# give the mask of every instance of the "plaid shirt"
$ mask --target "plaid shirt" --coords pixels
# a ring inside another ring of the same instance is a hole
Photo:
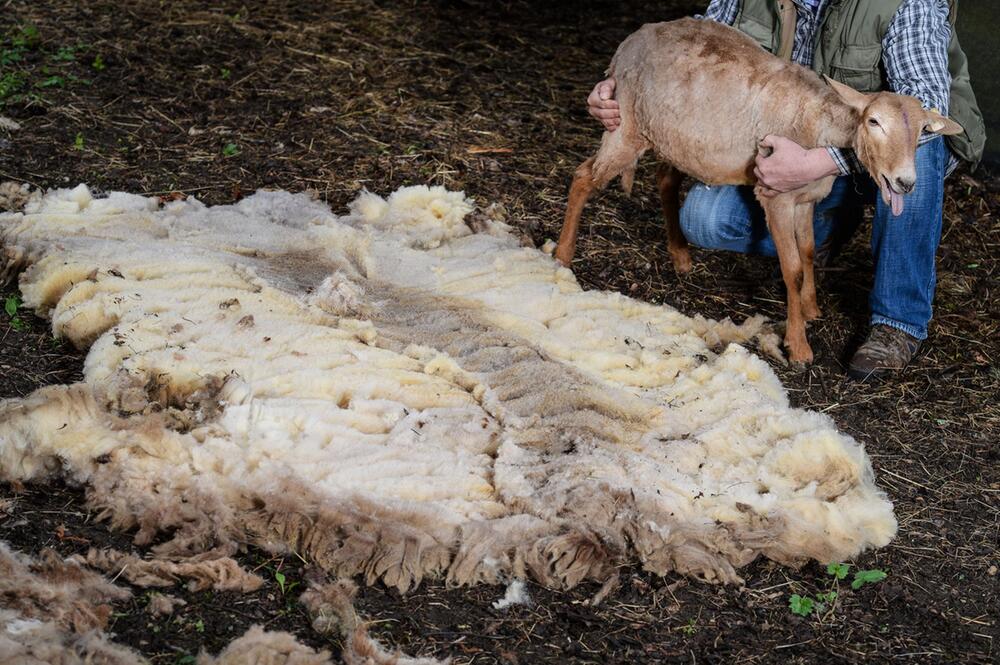
[[[947,52],[951,36],[948,0],[903,0],[882,41],[884,67],[889,89],[897,93],[914,96],[922,101],[925,108],[935,108],[943,115],[948,116],[951,82]],[[804,66],[812,68],[822,18],[831,0],[793,0],[798,8],[792,60]],[[734,24],[740,5],[740,0],[712,0],[703,17],[730,25]],[[831,148],[827,149],[843,175],[864,171],[852,150]],[[958,164],[958,159],[952,153],[948,169],[949,174]],[[921,138],[921,143],[936,138],[935,134],[925,133]]]

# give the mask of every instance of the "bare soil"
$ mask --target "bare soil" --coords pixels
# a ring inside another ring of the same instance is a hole
[[[481,202],[500,201],[536,243],[557,235],[571,171],[595,148],[601,131],[585,114],[583,101],[621,39],[640,24],[696,12],[699,2],[393,2],[260,0],[255,2],[0,0],[0,115],[18,122],[20,130],[0,129],[0,176],[47,188],[86,182],[99,190],[194,195],[211,204],[232,202],[260,187],[315,190],[337,210],[364,188],[384,193],[406,184],[433,183],[464,190]],[[903,374],[873,385],[846,381],[843,366],[864,333],[871,264],[864,228],[820,283],[822,318],[809,329],[818,361],[806,370],[776,367],[796,404],[827,413],[868,448],[880,482],[895,503],[901,533],[891,545],[855,563],[888,572],[887,580],[855,591],[841,581],[836,604],[806,619],[789,612],[789,596],[827,591],[833,579],[815,563],[795,572],[761,560],[745,569],[745,587],[719,587],[625,568],[622,587],[597,608],[587,605],[595,586],[560,592],[531,587],[532,605],[494,610],[503,588],[448,589],[433,581],[404,597],[378,586],[360,591],[357,609],[374,622],[374,634],[411,653],[449,656],[466,663],[998,662],[1000,598],[1000,269],[1000,176],[988,168],[951,177],[947,192],[935,322],[920,358]],[[610,190],[589,206],[574,269],[584,284],[711,316],[783,315],[784,289],[770,278],[773,260],[696,250],[694,272],[681,280],[672,272],[648,164],[631,198]],[[253,624],[291,631],[308,643],[338,651],[340,646],[314,633],[296,599],[303,585],[302,561],[250,549],[240,560],[269,580],[260,592],[245,595],[171,590],[189,603],[166,620],[150,619],[144,590],[118,608],[111,631],[157,663],[187,663],[202,648],[214,653]],[[85,509],[82,489],[57,484],[1,487],[0,539],[28,553],[50,546],[67,555],[97,545],[130,549],[129,534],[111,532]],[[52,339],[47,323],[21,310],[17,322],[0,312],[0,398],[22,396],[41,386],[79,379],[83,354]]]

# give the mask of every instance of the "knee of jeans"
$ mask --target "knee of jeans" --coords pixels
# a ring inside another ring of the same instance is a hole
[[[915,166],[919,180],[943,180],[947,169],[949,152],[943,137],[937,136],[918,146],[915,156]]]
[[[727,195],[722,188],[713,188],[702,185],[692,187],[680,212],[679,220],[682,231],[689,242],[703,248],[728,248],[733,242],[747,239],[750,234],[750,219],[744,215],[733,214],[733,210],[721,199]]]

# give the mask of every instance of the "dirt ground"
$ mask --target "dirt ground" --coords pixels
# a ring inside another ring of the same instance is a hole
[[[537,243],[557,235],[571,171],[595,148],[601,131],[585,115],[583,100],[620,40],[641,23],[695,12],[698,2],[396,2],[263,0],[255,2],[0,0],[0,115],[18,122],[20,129],[0,129],[0,176],[47,188],[86,182],[96,188],[160,194],[180,191],[211,203],[229,203],[260,187],[314,190],[338,210],[364,187],[383,194],[405,184],[433,183],[464,190],[480,202],[500,201]],[[891,545],[855,563],[888,572],[887,580],[854,591],[842,581],[833,607],[804,619],[789,611],[789,596],[828,591],[832,578],[817,563],[796,571],[759,561],[745,569],[745,587],[716,587],[673,576],[659,578],[631,568],[622,571],[623,586],[596,609],[586,604],[596,587],[559,593],[531,586],[532,605],[495,610],[502,588],[449,589],[433,582],[404,597],[377,586],[360,591],[357,609],[374,622],[373,633],[410,653],[451,657],[464,663],[998,662],[1000,630],[1000,298],[1000,179],[997,168],[953,176],[948,187],[935,322],[921,358],[901,376],[871,386],[845,381],[843,367],[864,331],[871,266],[864,229],[819,284],[824,317],[810,328],[818,361],[805,371],[776,367],[796,404],[827,413],[868,448],[880,483],[895,503],[901,533]],[[575,270],[584,284],[711,316],[783,315],[783,287],[770,279],[773,260],[696,250],[694,273],[678,280],[670,266],[648,163],[631,198],[610,190],[587,209]],[[116,609],[111,632],[158,664],[189,664],[200,648],[214,653],[253,624],[292,631],[309,644],[340,650],[314,632],[296,598],[302,586],[302,562],[250,549],[240,560],[269,579],[262,591],[246,595],[173,590],[189,603],[168,620],[149,619],[144,591]],[[78,487],[1,485],[0,539],[30,553],[49,546],[67,555],[94,545],[130,549],[129,534],[113,533],[88,514]],[[52,339],[46,323],[21,310],[13,318],[0,312],[0,398],[25,395],[40,386],[73,381],[81,374],[82,354]]]

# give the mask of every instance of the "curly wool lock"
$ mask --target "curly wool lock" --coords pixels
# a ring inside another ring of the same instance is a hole
[[[897,524],[862,448],[823,415],[792,408],[769,365],[736,344],[763,336],[761,320],[714,322],[607,292],[583,291],[570,273],[537,249],[523,247],[507,225],[487,219],[463,222],[473,205],[460,193],[425,187],[404,188],[385,199],[365,192],[341,218],[305,195],[262,191],[232,206],[207,207],[193,199],[168,203],[118,192],[96,200],[84,186],[29,201],[24,213],[0,215],[0,235],[11,270],[26,267],[19,281],[25,304],[52,318],[54,332],[89,350],[82,384],[43,388],[27,398],[0,402],[0,472],[7,478],[28,479],[63,474],[88,486],[90,501],[121,527],[138,527],[139,543],[168,530],[174,539],[157,547],[158,554],[178,557],[235,541],[298,551],[337,575],[359,574],[406,591],[430,573],[460,585],[527,577],[566,588],[586,579],[606,580],[627,559],[661,574],[674,570],[711,581],[738,582],[737,569],[760,555],[788,564],[846,559],[892,539]]]

